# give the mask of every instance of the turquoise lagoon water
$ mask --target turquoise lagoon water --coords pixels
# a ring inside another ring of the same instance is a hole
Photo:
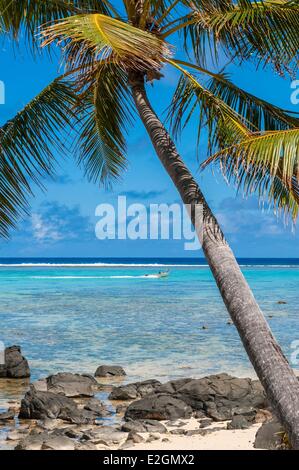
[[[127,260],[123,262],[97,263],[93,260],[76,262],[67,260],[40,260],[24,264],[17,260],[0,260],[0,339],[6,345],[19,344],[30,363],[33,379],[60,371],[93,373],[98,365],[107,363],[120,364],[126,369],[129,381],[153,378],[157,378],[163,381],[184,376],[199,376],[216,372],[227,372],[239,375],[254,375],[234,326],[227,324],[229,318],[208,267],[201,261],[179,260],[142,260]],[[292,341],[299,340],[298,320],[299,316],[299,261],[268,260],[264,261],[244,260],[242,269],[274,332],[286,355],[290,356]],[[160,279],[144,275],[157,273],[163,264],[169,264],[170,274],[168,278]],[[284,300],[288,304],[278,305],[278,300]]]

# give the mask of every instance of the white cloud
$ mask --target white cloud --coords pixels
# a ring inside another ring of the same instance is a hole
[[[33,237],[39,242],[46,242],[63,240],[66,237],[62,235],[53,224],[45,222],[40,214],[34,213],[31,218]]]
[[[59,203],[55,202],[48,202],[41,205],[38,212],[33,213],[30,222],[29,234],[40,244],[54,244],[61,241],[82,240],[90,239],[93,235],[93,228],[88,217],[81,215],[80,210],[78,206],[70,207]]]

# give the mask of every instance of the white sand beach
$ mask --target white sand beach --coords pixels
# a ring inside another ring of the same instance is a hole
[[[132,447],[128,447],[128,450],[214,450],[256,450],[253,445],[256,433],[260,427],[261,423],[254,424],[247,429],[226,430],[227,422],[212,423],[214,424],[204,429],[211,430],[218,430],[204,436],[200,435],[192,435],[186,436],[166,434],[168,435],[155,435],[158,439],[151,442],[145,442],[137,444]],[[198,420],[192,418],[188,420],[182,420],[186,424],[180,428],[189,431],[198,429]],[[164,422],[163,423],[171,432],[171,428]]]

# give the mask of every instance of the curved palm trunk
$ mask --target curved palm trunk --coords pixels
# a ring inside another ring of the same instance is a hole
[[[160,160],[180,194],[184,204],[191,205],[194,209],[196,205],[201,204],[203,211],[203,224],[195,210],[191,210],[191,219],[201,242],[204,253],[211,269],[227,309],[238,331],[244,346],[272,406],[288,433],[293,448],[299,449],[299,383],[275,339],[251,291],[228,244],[199,187],[178,153],[174,144],[166,130],[151,107],[146,94],[143,76],[131,73],[130,78],[130,83],[133,96],[137,109]]]

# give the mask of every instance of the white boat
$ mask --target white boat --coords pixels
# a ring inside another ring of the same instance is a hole
[[[169,271],[161,271],[156,274],[145,274],[145,277],[150,278],[165,278],[169,276]]]
[[[157,276],[160,278],[168,277],[169,275],[169,271],[162,271],[160,272],[159,272]]]

